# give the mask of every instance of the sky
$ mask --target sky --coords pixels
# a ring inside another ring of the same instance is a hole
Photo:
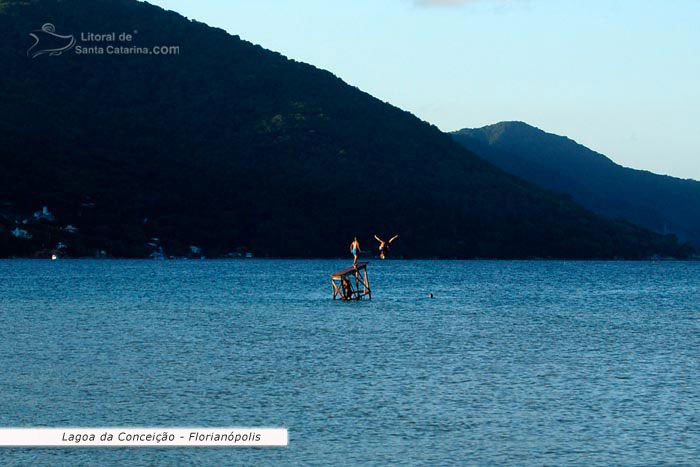
[[[700,0],[218,0],[148,0],[154,4],[217,27],[286,56],[330,71],[346,82],[434,124],[444,131],[479,127],[501,121],[523,121],[551,133],[567,136],[623,165],[684,178],[700,179]]]

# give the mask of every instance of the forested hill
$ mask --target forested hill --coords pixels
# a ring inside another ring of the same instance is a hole
[[[690,241],[700,248],[700,182],[659,175],[650,172],[622,167],[603,155],[589,149],[568,138],[551,134],[521,122],[504,122],[477,129],[465,129],[452,134],[455,139],[488,161],[512,174],[559,193],[569,194],[575,200],[597,213],[611,217],[620,217],[660,233],[674,233],[684,241]]]
[[[326,71],[291,60],[216,29],[135,0],[0,0],[0,64],[0,256],[32,256],[60,247],[62,255],[143,257],[150,254],[219,256],[251,252],[259,256],[292,257],[334,257],[346,255],[349,242],[356,234],[368,250],[373,234],[401,236],[393,252],[407,257],[592,258],[668,256],[685,257],[690,251],[676,241],[623,222],[604,220],[563,198],[512,177],[471,154],[438,129],[347,84]],[[179,46],[179,53],[142,55],[129,50],[134,47],[151,50],[155,46]],[[83,40],[83,34],[116,34],[97,43]],[[128,48],[119,55],[107,53],[108,46]],[[115,43],[122,34],[133,36],[129,43]],[[93,53],[101,45],[106,53]]]

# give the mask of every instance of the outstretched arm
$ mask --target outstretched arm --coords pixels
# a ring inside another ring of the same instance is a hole
[[[388,243],[390,244],[391,243],[400,236],[398,235],[396,235],[390,239]]]
[[[383,243],[384,243],[383,240],[381,240],[375,233],[374,237],[378,242]]]

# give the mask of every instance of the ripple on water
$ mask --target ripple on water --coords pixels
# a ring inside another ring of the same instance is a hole
[[[193,463],[216,464],[438,464],[455,463],[537,465],[543,464],[692,463],[700,459],[698,360],[700,333],[700,264],[677,262],[531,262],[385,261],[370,264],[374,301],[346,304],[330,300],[329,274],[345,265],[339,261],[0,261],[0,359],[0,426],[284,426],[289,428],[290,446],[282,450],[3,450],[0,455],[3,464],[38,465]]]

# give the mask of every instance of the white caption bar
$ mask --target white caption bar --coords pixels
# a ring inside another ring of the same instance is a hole
[[[110,428],[0,428],[0,447],[168,447],[284,447],[288,445],[288,430],[280,428]]]

